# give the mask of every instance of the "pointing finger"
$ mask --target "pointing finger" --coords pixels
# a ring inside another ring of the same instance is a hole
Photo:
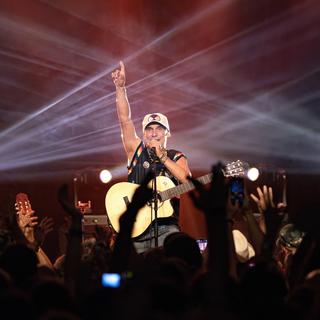
[[[123,62],[122,59],[119,63],[120,65],[120,69],[123,74],[125,71],[125,67]]]

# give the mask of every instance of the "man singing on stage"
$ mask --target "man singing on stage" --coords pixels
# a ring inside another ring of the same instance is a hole
[[[150,170],[154,170],[157,176],[165,176],[171,179],[175,185],[187,181],[187,176],[191,175],[186,158],[184,154],[176,150],[166,148],[167,142],[167,138],[170,137],[170,129],[167,117],[158,112],[147,114],[142,121],[142,129],[143,135],[142,140],[138,137],[131,116],[130,106],[126,95],[125,80],[126,76],[124,63],[120,61],[120,68],[116,70],[112,73],[112,78],[116,88],[116,101],[118,117],[121,128],[123,145],[128,158],[128,181],[136,184],[140,184]],[[179,231],[178,221],[179,207],[179,200],[175,198],[170,200],[173,208],[173,213],[166,217],[157,219],[157,223],[151,218],[149,227],[141,234],[134,238],[134,244],[138,253],[144,252],[148,249],[157,246],[162,246],[164,238],[171,233]]]

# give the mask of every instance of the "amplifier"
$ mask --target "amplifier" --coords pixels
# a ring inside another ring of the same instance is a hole
[[[105,229],[109,229],[109,223],[107,215],[83,215],[82,223],[83,239],[84,242],[87,239],[95,238],[97,237],[96,230],[97,227]]]
[[[97,225],[102,226],[109,226],[109,223],[107,215],[83,215],[83,219],[82,222],[83,226],[93,226]]]

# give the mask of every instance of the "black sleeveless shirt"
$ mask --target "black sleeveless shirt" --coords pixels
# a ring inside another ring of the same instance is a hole
[[[143,142],[141,141],[135,152],[130,164],[128,167],[128,182],[139,184],[142,182],[150,170],[152,170],[152,164],[153,160],[148,149],[145,147]],[[166,218],[162,218],[158,220],[158,224],[178,224],[179,212],[179,199],[174,198],[170,200],[172,205],[174,209],[174,213],[172,217]],[[179,182],[162,163],[156,161],[156,176],[166,176],[172,180],[175,185],[179,185]],[[178,161],[182,157],[186,157],[183,153],[173,149],[169,149],[168,152],[168,157],[173,161]]]

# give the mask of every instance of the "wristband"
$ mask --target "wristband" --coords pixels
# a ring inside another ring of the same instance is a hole
[[[159,159],[162,164],[164,164],[167,159],[168,159],[167,151],[168,150],[164,149],[162,154],[160,158]]]

